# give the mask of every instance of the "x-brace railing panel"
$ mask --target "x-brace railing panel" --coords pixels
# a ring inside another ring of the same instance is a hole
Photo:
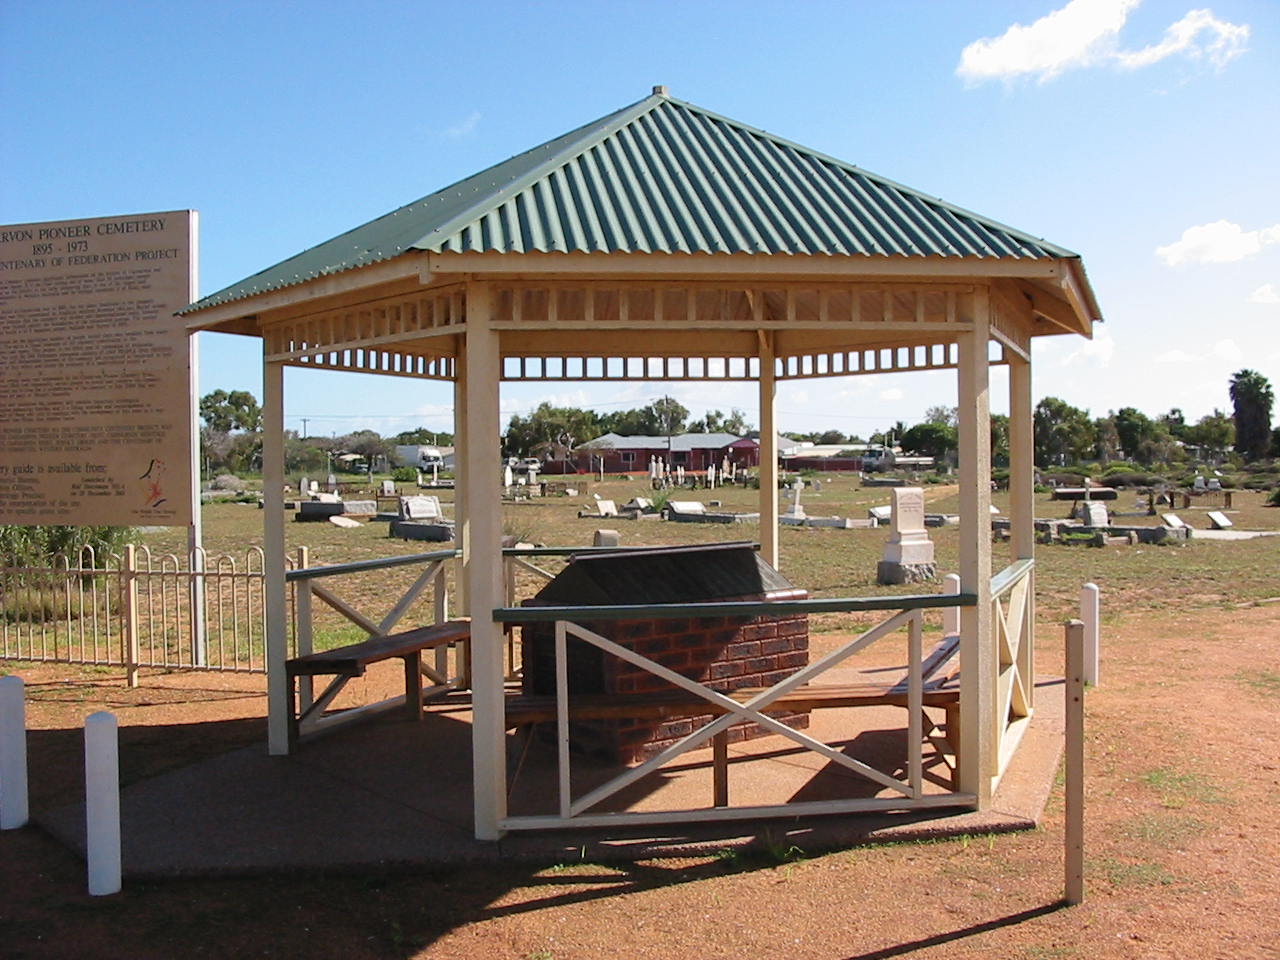
[[[742,702],[711,689],[578,624],[557,620],[555,637],[560,816],[567,819],[583,813],[683,753],[691,750],[744,719],[784,736],[835,763],[913,800],[922,797],[922,680],[921,675],[922,613],[914,609],[900,612],[771,687]],[[569,740],[570,711],[567,672],[567,636],[571,634],[723,709],[724,715],[687,735],[649,759],[574,801],[572,797]],[[768,706],[884,636],[904,626],[908,628],[908,775],[905,781],[886,774],[762,713]]]

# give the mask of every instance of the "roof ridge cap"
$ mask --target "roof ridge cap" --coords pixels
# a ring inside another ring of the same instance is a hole
[[[410,244],[411,248],[429,250],[433,240],[450,236],[476,219],[481,213],[494,205],[494,196],[509,193],[514,196],[544,177],[548,173],[584,152],[588,145],[607,137],[670,98],[660,94],[653,94],[586,125],[587,132],[551,156],[538,163],[524,174],[465,208],[456,215]]]

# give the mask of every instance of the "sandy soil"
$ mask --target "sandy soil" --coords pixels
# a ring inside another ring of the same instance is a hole
[[[586,864],[335,876],[286,876],[131,883],[116,897],[89,898],[81,862],[34,826],[0,835],[0,953],[14,958],[329,957],[521,958],[525,960],[596,958],[880,958],[899,957],[1280,958],[1280,824],[1276,815],[1280,767],[1273,731],[1280,688],[1280,602],[1240,608],[1168,610],[1104,622],[1102,683],[1088,695],[1087,886],[1084,905],[1063,908],[1061,791],[1054,792],[1041,829],[1022,834],[852,849],[819,856],[792,849],[767,857],[648,862],[622,868]],[[81,786],[79,725],[92,710],[111,709],[121,722],[122,776],[128,781],[265,737],[263,681],[253,677],[157,677],[130,691],[115,672],[36,667],[19,671],[29,683],[32,810],[74,799]],[[1061,629],[1042,624],[1040,663],[1049,672],[1061,662]]]

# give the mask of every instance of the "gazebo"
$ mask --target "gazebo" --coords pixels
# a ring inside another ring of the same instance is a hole
[[[544,825],[507,816],[499,386],[504,381],[742,380],[758,384],[761,446],[759,502],[761,555],[777,568],[779,523],[775,395],[779,380],[954,369],[958,379],[961,516],[960,664],[956,790],[948,802],[983,808],[1031,713],[1034,536],[1031,359],[1032,337],[1090,333],[1100,312],[1078,254],[676,98],[656,86],[652,95],[365,224],[200,300],[184,311],[190,329],[259,336],[263,342],[265,526],[270,753],[287,753],[291,697],[283,667],[287,654],[282,368],[292,366],[449,381],[454,387],[459,473],[457,496],[460,601],[469,615],[475,834],[493,840],[507,830]],[[1011,529],[1008,560],[993,574],[990,510],[989,368],[1009,367]],[[545,825],[571,822],[572,801]],[[905,787],[899,807],[924,801]]]

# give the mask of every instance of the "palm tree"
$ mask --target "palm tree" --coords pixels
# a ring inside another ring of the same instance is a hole
[[[1272,409],[1274,402],[1274,394],[1270,383],[1262,374],[1249,369],[1243,369],[1232,376],[1230,384],[1230,394],[1234,407],[1234,417],[1236,429],[1235,450],[1247,460],[1256,460],[1266,457],[1270,442]]]

